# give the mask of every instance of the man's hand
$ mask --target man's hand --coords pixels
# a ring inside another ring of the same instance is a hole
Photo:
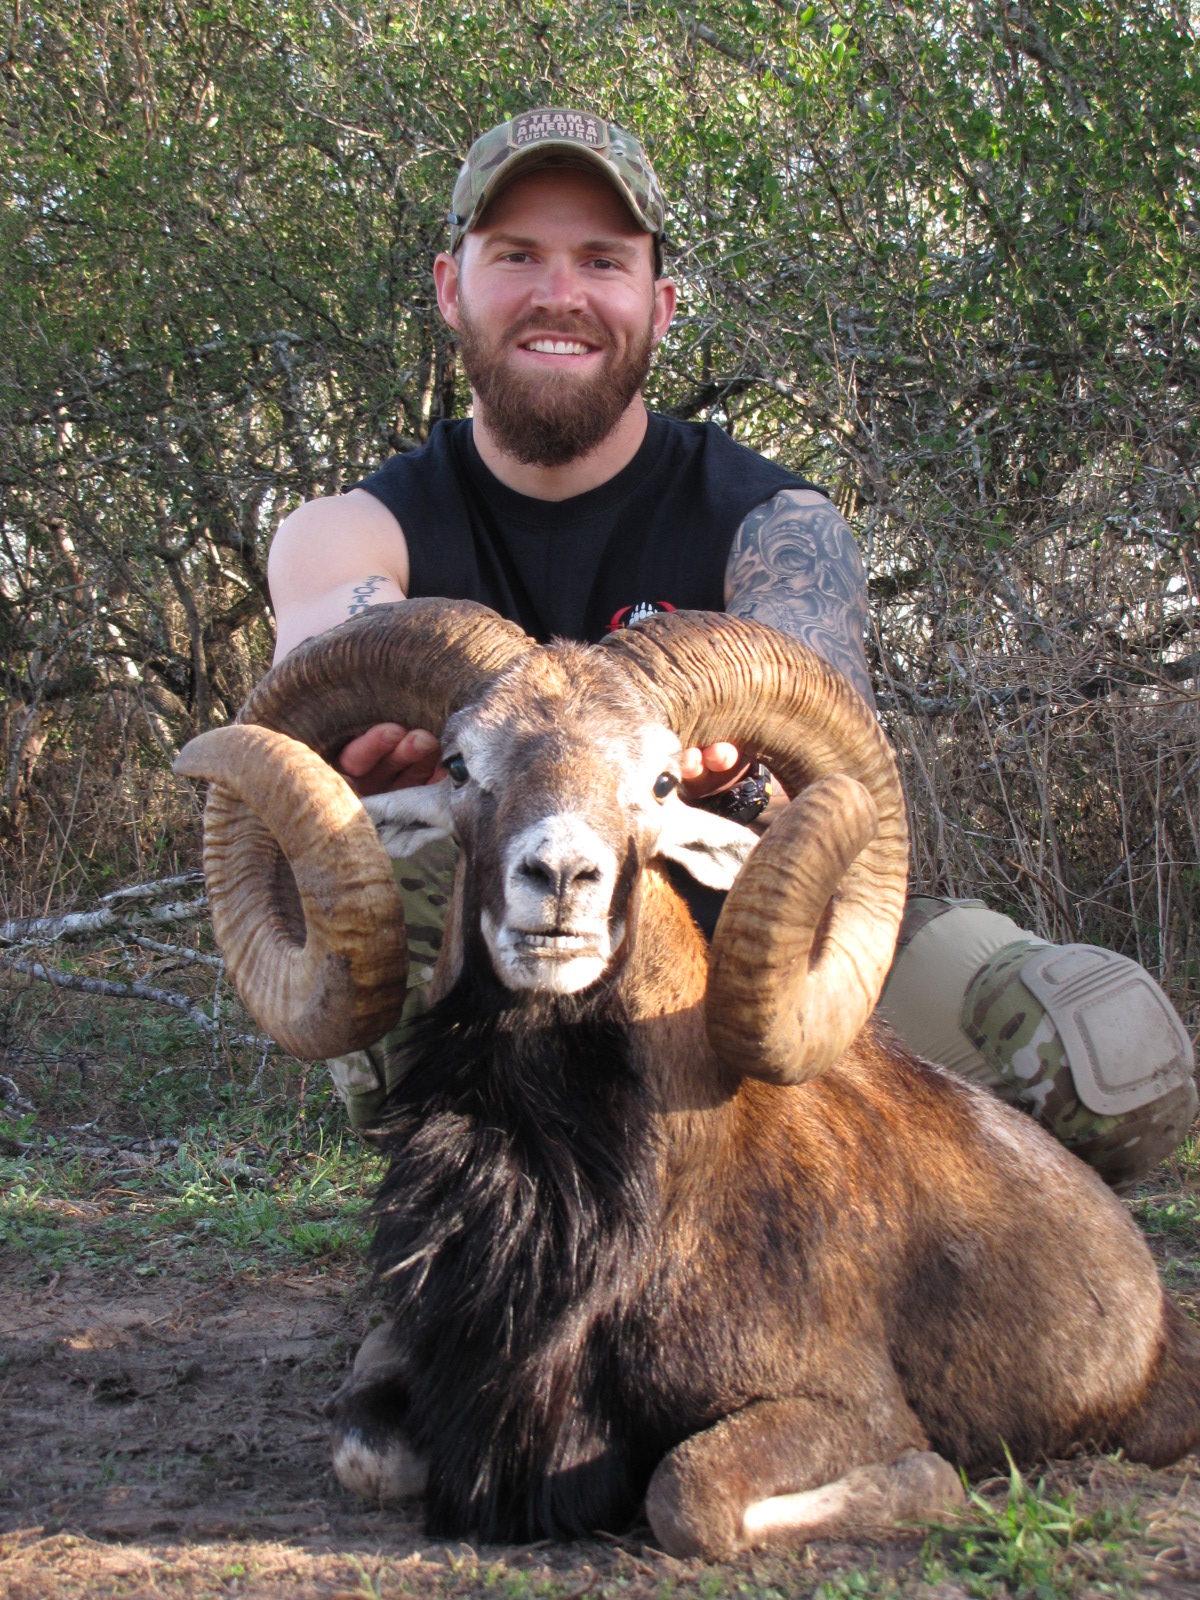
[[[750,758],[744,755],[731,743],[719,742],[707,747],[689,747],[684,750],[681,759],[681,778],[686,799],[701,799],[729,787],[740,778],[749,767]]]
[[[422,729],[407,730],[397,724],[385,723],[375,725],[346,745],[338,756],[338,766],[360,796],[370,796],[392,790],[438,782],[445,774],[439,759],[439,743],[432,733]]]
[[[729,742],[719,742],[706,748],[690,747],[684,749],[681,760],[682,792],[685,799],[696,801],[729,789],[746,774],[752,763],[752,758]],[[788,797],[777,779],[771,777],[768,804],[754,825],[759,830],[778,816],[788,803]]]

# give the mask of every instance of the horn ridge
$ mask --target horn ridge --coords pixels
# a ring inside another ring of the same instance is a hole
[[[421,598],[379,605],[302,644],[268,672],[246,700],[236,721],[264,725],[303,741],[328,760],[350,740],[380,721],[425,728],[437,736],[451,712],[476,694],[481,686],[534,646],[521,628],[476,602]]]
[[[302,741],[260,726],[231,726],[199,734],[176,757],[175,772],[210,783],[205,816],[204,867],[213,927],[230,977],[255,1020],[293,1055],[308,1059],[336,1055],[376,1042],[395,1023],[404,1001],[408,961],[403,912],[390,861],[362,804],[342,777]]]

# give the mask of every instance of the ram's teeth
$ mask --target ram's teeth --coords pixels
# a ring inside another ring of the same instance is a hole
[[[528,933],[523,936],[525,942],[534,947],[558,949],[572,949],[584,947],[588,942],[585,936],[578,934],[564,934],[552,935]]]

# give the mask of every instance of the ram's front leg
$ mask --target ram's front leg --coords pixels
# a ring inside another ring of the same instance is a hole
[[[815,1538],[852,1537],[866,1531],[931,1516],[963,1501],[963,1489],[957,1473],[942,1457],[930,1451],[918,1421],[903,1401],[869,1414],[824,1400],[795,1399],[757,1403],[683,1442],[660,1462],[647,1491],[646,1510],[658,1544],[671,1555],[724,1559],[743,1549],[759,1546],[797,1547]]]

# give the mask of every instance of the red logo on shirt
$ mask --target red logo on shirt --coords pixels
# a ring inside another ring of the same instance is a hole
[[[665,601],[642,601],[624,607],[617,611],[608,624],[605,631],[609,633],[634,626],[652,615],[675,612],[675,606]]]

